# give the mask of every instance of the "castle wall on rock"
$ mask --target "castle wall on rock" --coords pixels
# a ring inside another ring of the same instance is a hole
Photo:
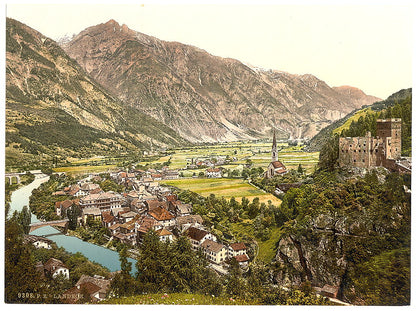
[[[339,162],[340,166],[351,166],[363,168],[371,168],[381,166],[388,168],[397,160],[401,158],[401,119],[384,119],[382,120],[377,120],[377,128],[376,137],[372,137],[370,132],[367,132],[366,137],[350,137],[340,138],[339,143]]]

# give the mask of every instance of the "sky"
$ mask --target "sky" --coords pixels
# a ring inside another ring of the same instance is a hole
[[[131,29],[168,41],[176,41],[202,48],[213,55],[234,58],[252,66],[289,72],[295,74],[313,74],[331,86],[351,85],[360,88],[367,94],[377,96],[384,99],[398,90],[412,86],[412,62],[414,31],[414,6],[411,1],[353,1],[265,1],[258,3],[246,1],[229,1],[213,4],[183,2],[173,5],[163,1],[141,2],[121,1],[119,5],[109,1],[84,1],[80,4],[74,1],[57,4],[44,4],[34,1],[24,1],[24,4],[6,0],[6,16],[20,21],[55,40],[67,34],[76,34],[88,27],[113,19],[121,24],[125,24]]]

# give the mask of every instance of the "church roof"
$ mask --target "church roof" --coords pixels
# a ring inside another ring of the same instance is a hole
[[[270,163],[272,164],[274,168],[282,168],[286,169],[286,168],[283,163],[282,163],[279,161],[274,161]]]

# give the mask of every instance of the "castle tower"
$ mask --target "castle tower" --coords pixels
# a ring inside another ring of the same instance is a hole
[[[401,119],[395,118],[390,119],[381,119],[377,120],[377,133],[376,135],[382,139],[384,143],[384,154],[386,159],[400,159],[401,155]]]
[[[271,151],[272,157],[272,162],[278,161],[278,153],[276,140],[275,129],[273,132],[273,137],[272,152]]]

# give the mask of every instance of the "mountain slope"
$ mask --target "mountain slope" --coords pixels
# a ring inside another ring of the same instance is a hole
[[[6,146],[23,154],[42,155],[83,156],[117,150],[128,150],[136,152],[151,142],[161,146],[182,144],[186,142],[176,132],[134,108],[125,105],[118,99],[109,94],[104,88],[97,83],[51,39],[47,38],[38,32],[15,20],[7,19],[6,36]]]
[[[63,45],[66,52],[73,58],[95,79],[126,103],[161,121],[191,141],[228,141],[266,137],[270,137],[272,128],[278,128],[280,137],[311,137],[321,128],[342,117],[354,109],[373,102],[374,98],[361,93],[351,101],[344,93],[330,87],[324,82],[311,75],[294,75],[278,71],[267,71],[251,68],[236,60],[213,56],[202,50],[194,47],[175,42],[166,42],[129,29],[125,24],[121,26],[113,20],[109,22],[88,28]]]

